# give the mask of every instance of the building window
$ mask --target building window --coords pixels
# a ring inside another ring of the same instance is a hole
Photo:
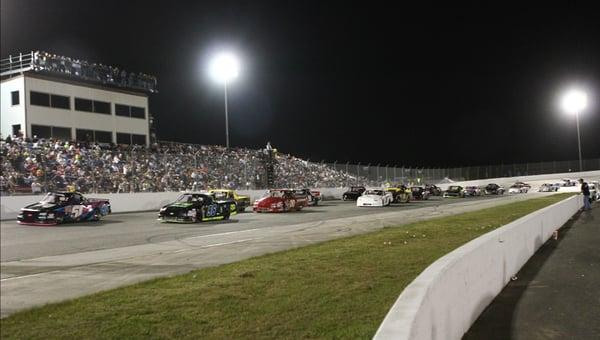
[[[50,95],[50,101],[51,107],[65,109],[69,110],[70,108],[70,98],[66,96],[56,95]]]
[[[117,145],[118,144],[127,144],[127,145],[131,144],[131,134],[125,133],[117,133],[116,138]]]
[[[144,135],[132,134],[131,141],[132,139],[132,144],[137,145],[145,145],[146,143],[146,136]]]
[[[66,140],[71,140],[71,129],[64,127],[54,127],[50,126],[36,125],[32,124],[31,127],[32,135],[38,138],[56,138]]]
[[[111,104],[107,102],[97,101],[93,101],[93,108],[94,112],[98,113],[107,114],[111,114],[110,105]]]
[[[94,130],[95,142],[100,143],[112,143],[112,132],[108,131],[102,131],[96,130],[95,132]]]
[[[132,106],[131,109],[131,117],[145,119],[145,109],[142,107],[138,107]]]
[[[52,127],[52,137],[64,140],[71,140],[71,128],[59,127]]]
[[[137,118],[145,119],[145,108],[141,107],[131,106],[120,104],[115,104],[115,114],[118,116]]]
[[[75,98],[75,110],[79,111],[92,112],[93,112],[93,107],[92,100],[85,99],[79,98]]]
[[[76,129],[76,140],[78,141],[93,142],[94,140],[94,132],[93,130],[83,129]]]
[[[33,91],[30,91],[30,103],[31,105],[44,106],[49,107],[50,105],[50,95],[46,93],[42,93]]]
[[[124,116],[129,117],[130,115],[130,107],[125,105],[117,104],[115,104],[115,115],[120,116]]]
[[[12,91],[11,94],[11,105],[16,106],[14,105],[19,105],[20,103],[19,91]]]
[[[52,137],[52,130],[50,126],[33,125],[32,123],[31,128],[32,136],[34,136],[38,138],[45,138],[47,139]]]

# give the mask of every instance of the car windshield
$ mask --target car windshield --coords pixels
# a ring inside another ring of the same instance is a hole
[[[361,191],[365,189],[362,187],[351,187],[350,191]]]
[[[67,199],[67,197],[63,194],[52,193],[48,193],[40,202],[41,203],[46,203],[55,204],[66,201]]]
[[[369,190],[365,192],[364,195],[381,195],[379,196],[383,195],[383,191],[381,190]]]
[[[514,184],[510,187],[513,188],[519,188],[522,187],[518,184]]]
[[[461,189],[461,187],[459,186],[450,186],[448,190],[452,191],[456,191]]]
[[[264,197],[283,197],[285,192],[277,190],[273,190],[271,191],[267,191],[267,192]]]
[[[469,186],[465,188],[469,190],[474,190],[478,188],[475,186]]]
[[[190,194],[183,194],[175,201],[178,203],[188,203],[201,202],[205,199],[202,196]]]
[[[227,199],[229,197],[227,192],[215,191],[217,192],[213,192],[214,197],[218,200]]]

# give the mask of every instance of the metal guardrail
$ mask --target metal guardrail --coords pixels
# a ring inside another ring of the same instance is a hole
[[[17,56],[10,56],[6,58],[0,60],[0,76],[7,76],[18,73],[22,73],[33,69],[34,52],[23,54],[21,53]]]

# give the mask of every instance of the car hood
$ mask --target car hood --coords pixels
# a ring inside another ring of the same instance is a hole
[[[384,196],[376,195],[363,195],[358,198],[362,200],[366,199],[371,200],[376,200],[383,199]]]

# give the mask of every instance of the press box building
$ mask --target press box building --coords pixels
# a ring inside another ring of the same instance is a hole
[[[152,118],[149,112],[149,94],[156,92],[156,78],[142,74],[131,74],[114,67],[97,64],[42,52],[33,52],[1,59],[1,130],[2,138],[12,135],[22,134],[26,137],[51,138],[108,143],[148,145],[155,136],[152,126]]]

